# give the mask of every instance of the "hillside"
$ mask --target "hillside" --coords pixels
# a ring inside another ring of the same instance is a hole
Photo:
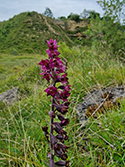
[[[25,12],[15,16],[7,21],[1,22],[0,25],[0,52],[3,53],[13,53],[18,54],[18,52],[21,53],[26,53],[24,52],[31,53],[42,53],[46,45],[46,40],[48,40],[50,38],[56,38],[58,41],[67,43],[69,46],[73,43],[70,39],[60,27],[54,23],[52,19],[44,16],[43,15],[33,11],[34,12]]]

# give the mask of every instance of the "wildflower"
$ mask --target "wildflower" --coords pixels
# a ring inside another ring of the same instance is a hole
[[[61,76],[60,81],[63,85],[64,84],[68,83],[68,81],[67,74],[65,74]]]
[[[47,46],[50,48],[46,50],[46,51],[50,59],[42,60],[37,65],[41,65],[42,73],[39,75],[43,75],[43,79],[46,79],[49,83],[51,79],[52,80],[52,84],[44,91],[47,93],[47,96],[51,95],[51,110],[49,114],[51,120],[50,127],[50,132],[48,132],[48,127],[46,126],[42,127],[42,128],[47,139],[50,144],[50,152],[48,155],[49,160],[50,158],[49,165],[51,167],[55,167],[55,165],[60,166],[64,166],[69,167],[69,161],[65,161],[68,158],[67,154],[66,153],[68,148],[64,143],[65,140],[68,140],[68,136],[66,131],[62,128],[65,128],[63,127],[69,124],[69,119],[61,115],[61,114],[65,115],[68,111],[69,106],[70,102],[69,103],[67,99],[70,95],[71,87],[68,83],[68,79],[66,71],[67,67],[67,63],[65,59],[63,64],[63,61],[57,56],[60,54],[57,50],[59,46],[57,45],[57,41],[55,40],[49,39],[51,40],[47,41]],[[59,162],[54,163],[54,157],[55,155],[59,157],[64,161],[57,161]],[[61,122],[54,122],[54,120],[56,116],[57,116],[60,121]],[[57,82],[59,83],[60,81],[60,86],[56,87]],[[57,113],[59,112],[60,114]]]
[[[67,113],[68,111],[68,106],[65,105],[65,103],[63,104],[54,104],[56,108],[57,111],[63,114]]]
[[[62,92],[61,90],[60,96],[63,101],[67,101],[67,99],[70,95],[71,94],[66,91]]]
[[[46,51],[50,58],[52,58],[58,56],[60,54],[57,50],[53,50],[47,49]]]
[[[43,75],[43,80],[45,78],[49,83],[50,79],[50,76],[52,79],[52,75],[50,73],[42,72],[44,73],[40,73],[40,75]]]
[[[44,91],[47,92],[47,96],[50,95],[54,97],[58,92],[57,93],[57,88],[53,86],[50,86]]]
[[[50,39],[49,42],[47,39],[47,45],[51,50],[51,48],[56,49],[60,46],[58,44],[57,46],[57,41],[55,40]]]
[[[50,66],[49,61],[47,58],[46,60],[42,60],[37,64],[40,65],[41,65],[41,69],[44,71],[50,70]]]
[[[64,90],[68,92],[71,91],[71,85],[66,85],[64,89]]]

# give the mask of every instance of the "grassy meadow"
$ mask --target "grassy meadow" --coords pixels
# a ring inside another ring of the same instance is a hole
[[[68,100],[71,101],[70,107],[67,116],[70,120],[70,124],[65,128],[69,135],[69,141],[65,144],[69,146],[68,153],[68,158],[71,167],[125,167],[125,100],[122,101],[119,109],[100,115],[97,119],[89,118],[86,127],[82,127],[77,118],[75,109],[76,105],[83,101],[83,97],[91,90],[94,88],[102,88],[111,86],[113,87],[119,85],[125,84],[125,70],[124,61],[119,59],[116,55],[115,59],[106,51],[96,50],[95,48],[83,47],[74,47],[70,48],[64,43],[60,43],[59,51],[61,59],[65,58],[68,63],[68,67],[67,71],[70,83],[72,87],[71,95]],[[47,82],[38,74],[42,71],[37,64],[41,59],[47,59],[47,54],[42,55],[36,54],[18,54],[20,55],[4,54],[0,53],[0,93],[5,91],[14,87],[19,87],[19,100],[14,103],[13,105],[9,106],[1,102],[0,105],[0,167],[48,167],[48,163],[47,152],[49,151],[49,147],[41,127],[49,123],[49,118],[48,113],[50,110],[50,106],[51,102],[50,97],[47,97],[44,91],[48,86]],[[56,156],[55,161],[59,160]]]

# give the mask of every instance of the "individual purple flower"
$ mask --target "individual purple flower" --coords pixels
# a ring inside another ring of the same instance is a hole
[[[53,50],[47,49],[46,51],[50,58],[53,58],[59,55],[60,54],[57,50]]]
[[[50,48],[56,49],[60,46],[58,45],[57,44],[56,38],[55,40],[51,39],[48,41],[47,39],[47,46]]]
[[[67,101],[67,99],[70,95],[70,93],[66,91],[64,91],[64,92],[60,90],[59,93],[60,91],[60,96],[63,101]]]
[[[65,74],[61,76],[60,81],[62,84],[67,84],[68,82],[67,74]]]
[[[53,97],[58,93],[57,88],[53,86],[50,86],[44,91],[47,92],[47,96],[50,95]]]
[[[62,144],[58,144],[57,148],[55,148],[59,150],[60,148],[64,153],[68,151],[66,150],[70,147],[65,146],[67,145]]]
[[[37,64],[40,65],[41,65],[41,69],[45,72],[45,71],[49,71],[50,69],[50,64],[48,59],[44,60],[42,60]]]
[[[43,75],[43,79],[46,79],[49,83],[50,79],[50,76],[52,79],[52,75],[50,73],[42,72],[44,73],[40,73],[40,75]]]
[[[66,68],[64,65],[60,65],[60,67],[58,68],[56,68],[56,73],[59,74],[64,73]]]
[[[63,104],[54,104],[54,106],[55,106],[57,111],[63,114],[67,113],[68,111],[68,106],[66,106],[66,105],[62,103]]]
[[[68,157],[66,153],[63,153],[61,149],[59,150],[55,150],[55,154],[63,160],[66,160]]]
[[[55,127],[55,131],[60,134],[62,135],[65,134],[66,135],[67,134],[66,130],[65,132],[59,122],[53,122],[53,124]]]
[[[66,85],[64,89],[64,90],[68,92],[71,91],[71,85]]]

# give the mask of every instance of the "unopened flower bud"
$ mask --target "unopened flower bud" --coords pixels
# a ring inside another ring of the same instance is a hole
[[[54,164],[61,167],[62,166],[70,167],[69,166],[69,161],[59,161]]]
[[[64,116],[63,116],[59,114],[57,115],[59,120],[62,121],[65,119]]]

